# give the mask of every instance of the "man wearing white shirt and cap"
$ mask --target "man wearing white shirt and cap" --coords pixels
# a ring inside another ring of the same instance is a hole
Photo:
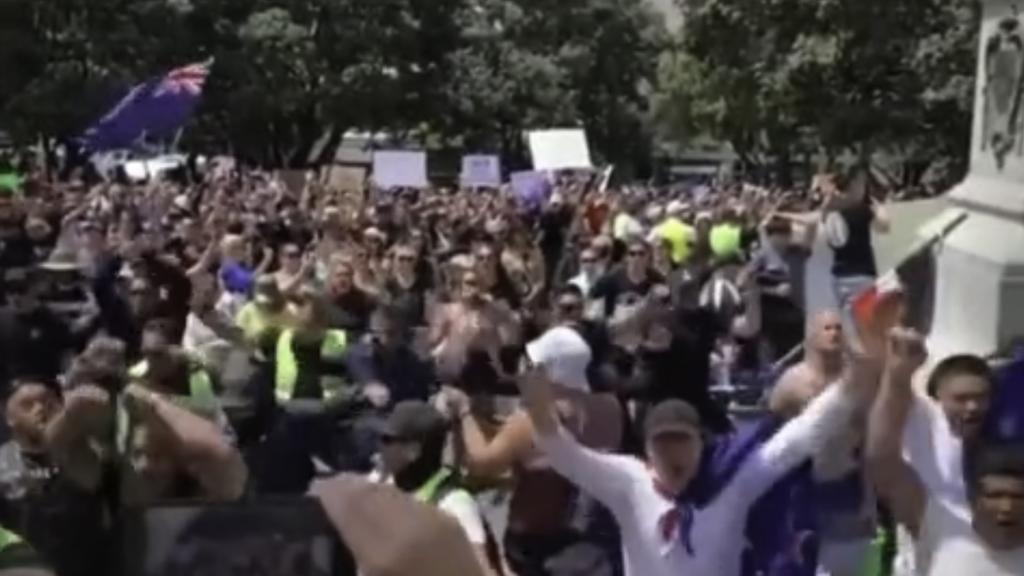
[[[647,416],[644,429],[647,463],[626,455],[603,454],[582,446],[567,432],[554,400],[559,392],[558,366],[537,358],[527,349],[534,366],[521,380],[522,395],[536,434],[536,443],[547,455],[553,468],[610,509],[621,531],[626,576],[677,576],[684,574],[707,576],[739,576],[743,549],[742,538],[750,506],[777,481],[816,452],[835,433],[841,432],[862,400],[861,393],[869,393],[877,372],[872,361],[861,358],[841,385],[831,387],[798,416],[757,449],[740,466],[737,472],[708,504],[696,510],[685,494],[698,472],[704,446],[703,430],[695,408],[680,400],[669,400],[656,406]]]

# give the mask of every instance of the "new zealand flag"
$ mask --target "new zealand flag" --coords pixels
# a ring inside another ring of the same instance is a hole
[[[170,137],[187,122],[199,101],[213,60],[202,63],[192,64],[179,68],[135,86],[107,114],[85,131],[80,141],[87,152],[99,152],[108,150],[130,148],[144,138],[159,139]]]

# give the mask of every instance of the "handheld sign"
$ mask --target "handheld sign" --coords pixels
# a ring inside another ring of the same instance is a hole
[[[400,187],[424,188],[428,186],[427,171],[427,157],[424,151],[376,151],[373,156],[373,179],[376,185],[385,189]]]
[[[592,165],[589,148],[587,142],[585,131],[581,129],[552,129],[548,130],[533,131],[528,133],[528,141],[535,170],[591,169]]]
[[[513,172],[510,176],[510,183],[516,197],[522,204],[533,207],[537,207],[541,206],[549,194],[551,189],[551,185],[546,172],[534,171]]]
[[[498,187],[501,183],[501,168],[500,157],[493,155],[468,155],[462,157],[462,167],[460,177],[460,185],[468,187]]]

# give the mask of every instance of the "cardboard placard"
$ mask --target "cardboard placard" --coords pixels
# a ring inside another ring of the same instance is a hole
[[[468,155],[462,157],[462,167],[460,175],[460,185],[467,187],[498,187],[501,183],[501,167],[500,158],[495,155]]]
[[[428,186],[427,169],[427,156],[425,151],[392,151],[376,151],[373,156],[373,180],[378,187],[385,189],[400,187],[424,188]]]
[[[551,184],[547,173],[540,171],[523,171],[510,174],[510,185],[516,196],[521,203],[532,206],[539,206],[546,200],[551,190]]]
[[[528,139],[534,170],[592,169],[592,164],[585,131],[581,129],[551,129],[528,132]]]

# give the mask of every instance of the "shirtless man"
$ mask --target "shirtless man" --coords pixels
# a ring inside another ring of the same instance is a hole
[[[851,422],[851,432],[840,437],[814,462],[813,475],[818,487],[816,494],[822,499],[818,506],[821,546],[818,574],[834,576],[855,576],[862,573],[875,530],[874,500],[870,496],[860,462],[860,448],[863,442],[864,426],[862,421]],[[806,333],[804,360],[786,371],[773,391],[770,400],[770,410],[784,419],[795,417],[832,382],[838,381],[846,366],[844,353],[845,349],[841,316],[835,311],[828,310],[817,313],[809,320]]]
[[[813,315],[808,322],[803,361],[787,370],[780,379],[773,391],[770,400],[770,408],[773,413],[788,419],[800,413],[807,404],[821,393],[829,383],[837,380],[844,369],[842,322],[840,316],[836,311],[826,310]]]
[[[556,576],[579,573],[571,550],[581,553],[583,548],[599,547],[599,552],[618,551],[618,544],[605,541],[611,534],[605,534],[601,527],[579,525],[594,512],[586,499],[576,497],[576,489],[553,470],[534,444],[534,428],[526,410],[518,409],[505,419],[496,433],[489,437],[472,412],[469,398],[456,390],[448,388],[445,392],[449,413],[454,416],[457,443],[466,471],[475,478],[499,480],[511,473],[514,482],[504,543],[505,556],[511,571],[521,576],[535,575]],[[599,450],[612,451],[620,448],[622,433],[621,407],[613,394],[591,393],[585,372],[591,360],[591,351],[580,335],[570,327],[554,327],[526,346],[525,364],[545,369],[558,387],[557,409],[582,443]],[[616,558],[606,558],[590,574],[615,573]]]

